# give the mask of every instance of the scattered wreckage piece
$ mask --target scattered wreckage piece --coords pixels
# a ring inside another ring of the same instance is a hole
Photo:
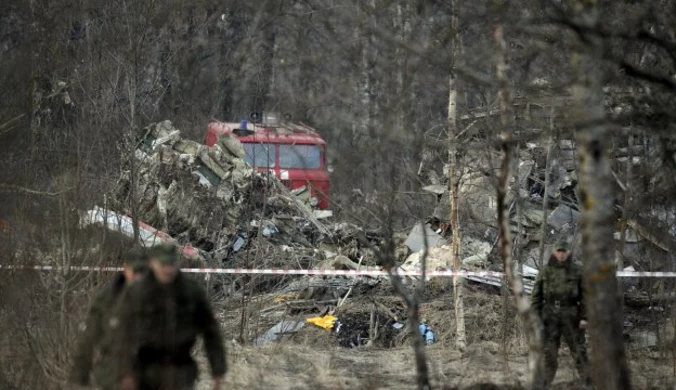
[[[434,184],[423,187],[421,190],[438,196],[444,195],[448,190],[448,186],[446,185]]]
[[[275,341],[279,338],[284,335],[296,333],[305,326],[306,322],[302,321],[290,320],[283,320],[278,323],[271,328],[265,333],[256,339],[254,342],[255,345],[263,345]]]
[[[414,225],[414,226],[407,237],[404,243],[413,253],[418,252],[424,249],[425,245],[429,248],[442,246],[446,243],[446,239],[441,236],[431,229],[428,224],[423,225],[418,223]]]
[[[425,225],[427,235],[433,235],[428,241],[428,246],[426,252],[423,244],[418,251],[413,252],[399,268],[405,271],[421,271],[424,257],[427,271],[446,270],[452,262],[452,249],[449,245],[433,246],[435,236],[442,238]],[[463,236],[461,244],[461,255],[463,267],[482,268],[488,265],[488,257],[492,249],[492,245],[485,241],[469,236]],[[417,244],[422,241],[423,234],[420,223],[416,225],[409,234],[406,242],[410,249],[418,248]],[[524,288],[527,294],[531,292],[535,277],[538,271],[534,268],[523,265]],[[504,278],[496,276],[473,276],[463,276],[468,280],[500,287]],[[534,209],[533,219],[539,217],[542,221],[542,213]]]
[[[333,217],[333,211],[331,210],[313,210],[313,216],[318,220],[325,219]]]
[[[325,234],[329,234],[329,230],[315,217],[311,210],[287,189],[278,179],[272,178],[271,180],[273,184],[275,189],[281,193],[284,199],[291,202],[302,215],[306,219],[312,223],[317,229],[320,233]]]
[[[482,276],[464,276],[465,279],[484,284],[492,285],[497,287],[501,287],[502,285],[503,278],[492,276],[480,277]],[[523,278],[522,282],[523,282],[524,293],[529,294],[532,292],[534,285],[534,280],[526,278]]]
[[[426,264],[425,271],[431,271],[441,269],[445,269],[452,261],[452,252],[450,246],[444,246],[440,247],[432,247],[428,248],[425,260]],[[401,266],[400,268],[405,271],[421,271],[423,258],[425,257],[425,251],[422,250],[415,253],[411,254]]]
[[[439,269],[444,269],[452,263],[452,249],[447,240],[432,230],[429,225],[425,225],[425,233],[427,236],[427,254],[426,261],[427,265],[426,270],[429,271]],[[494,246],[483,240],[467,235],[461,237],[460,256],[462,260],[462,264],[466,266],[485,266],[488,260],[488,256]],[[407,271],[418,271],[422,270],[422,262],[425,246],[422,224],[416,224],[411,230],[404,243],[413,253],[407,257],[401,266],[401,269]]]
[[[576,225],[580,217],[580,212],[564,204],[559,204],[554,211],[550,213],[547,219],[547,223],[555,229],[560,230]]]
[[[97,206],[93,209],[88,211],[82,215],[79,222],[81,228],[93,225],[99,225],[111,230],[122,234],[130,238],[134,237],[132,217],[109,210],[105,210]],[[141,245],[148,248],[163,243],[175,243],[175,241],[171,236],[148,225],[143,222],[139,221],[139,241]],[[196,260],[205,260],[205,254],[197,248],[189,245],[179,245],[180,251],[186,258]]]
[[[342,255],[338,255],[324,261],[323,261],[313,268],[322,270],[329,269],[346,269],[344,268],[355,270],[380,270],[380,267],[372,267],[360,265],[364,258],[364,256],[360,257],[360,262],[358,263],[353,261],[346,256]]]

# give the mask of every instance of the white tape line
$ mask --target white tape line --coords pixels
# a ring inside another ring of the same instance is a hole
[[[636,278],[637,277],[676,277],[676,272],[640,272],[622,271],[618,271],[617,274],[618,277]]]
[[[184,268],[180,271],[187,273],[218,274],[250,274],[273,275],[325,275],[348,276],[389,276],[390,274],[384,270],[333,270],[311,269],[255,269],[233,268]],[[458,276],[495,277],[503,277],[504,273],[493,271],[461,271],[439,270],[437,271],[427,271],[426,276]],[[643,277],[658,277],[667,278],[676,277],[676,272],[636,272],[620,271],[616,273],[618,277],[636,278]],[[69,271],[101,271],[106,272],[121,271],[122,267],[70,266]],[[62,267],[50,266],[6,266],[0,265],[0,270],[5,269],[15,269],[49,271],[54,271],[63,269]],[[422,271],[402,271],[400,270],[393,273],[399,276],[422,276]]]

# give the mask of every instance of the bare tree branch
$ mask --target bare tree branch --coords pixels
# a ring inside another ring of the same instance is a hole
[[[51,192],[41,191],[19,186],[10,184],[0,183],[0,191],[9,192],[17,192],[34,195],[47,196],[54,197],[69,191],[74,188],[68,188],[64,190],[56,192]]]

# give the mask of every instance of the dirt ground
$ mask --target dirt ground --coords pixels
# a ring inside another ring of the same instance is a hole
[[[233,303],[233,307],[221,309],[221,318],[227,339],[229,368],[225,389],[416,389],[416,374],[413,352],[405,328],[396,330],[392,325],[398,322],[405,323],[405,308],[402,301],[385,284],[350,300],[334,312],[339,320],[350,324],[347,332],[340,336],[309,324],[296,333],[286,335],[278,341],[259,346],[237,343],[242,315],[241,302]],[[438,342],[426,348],[431,380],[434,389],[521,389],[527,374],[527,354],[524,339],[515,320],[505,322],[502,318],[515,318],[515,313],[504,311],[503,299],[498,290],[470,284],[465,290],[465,312],[468,347],[462,354],[454,345],[454,314],[449,286],[442,282],[432,282],[419,313],[434,327]],[[660,353],[653,348],[637,348],[633,342],[626,342],[634,389],[676,389],[674,358],[669,351]],[[301,320],[316,315],[322,310],[322,305],[292,310],[292,304],[284,310],[267,310],[280,305],[271,295],[251,300],[247,307],[247,339],[251,341],[282,319]],[[580,389],[572,359],[566,346],[560,350],[559,369],[552,389]],[[371,312],[375,316],[378,333],[371,346],[344,347],[368,335]],[[200,358],[203,376],[198,386],[199,390],[211,389],[206,362]]]
[[[413,355],[410,348],[403,347],[390,349],[340,348],[315,349],[305,346],[287,342],[259,347],[229,348],[230,367],[226,382],[226,389],[412,389],[416,387]],[[427,348],[428,360],[433,387],[439,389],[459,389],[482,388],[479,384],[492,384],[501,389],[520,389],[525,377],[527,364],[525,356],[509,356],[506,362],[495,349],[495,344],[485,342],[470,346],[465,354],[458,353],[452,346],[438,344]],[[656,361],[631,361],[634,389],[674,389],[673,368]],[[563,352],[553,389],[579,389],[572,358]],[[210,389],[211,382],[205,374],[198,386],[198,390]]]

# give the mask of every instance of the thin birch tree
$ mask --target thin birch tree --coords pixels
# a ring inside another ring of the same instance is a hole
[[[452,232],[452,264],[447,264],[456,272],[461,270],[462,264],[459,254],[459,250],[461,238],[460,225],[458,209],[459,174],[458,170],[459,152],[457,146],[458,142],[457,99],[457,76],[455,67],[459,50],[459,42],[457,8],[457,2],[452,0],[451,29],[451,45],[452,49],[449,82],[449,92],[447,126],[449,143],[448,149],[449,183],[450,205],[450,225]],[[463,285],[461,276],[453,275],[454,303],[456,323],[456,346],[461,350],[466,349],[466,338],[462,292]]]
[[[530,380],[532,388],[538,388],[540,379],[535,377],[538,372],[537,365],[541,363],[541,335],[537,320],[531,308],[529,296],[525,294],[523,284],[520,276],[517,272],[517,265],[512,256],[512,247],[509,220],[509,207],[507,203],[507,196],[511,174],[511,168],[516,156],[515,149],[516,141],[513,135],[514,121],[511,105],[509,81],[507,77],[506,52],[506,45],[501,24],[494,28],[494,37],[496,48],[496,71],[499,87],[498,93],[500,106],[501,130],[501,140],[503,155],[500,172],[498,179],[497,196],[498,218],[500,245],[499,252],[503,262],[507,282],[513,295],[519,316],[529,341],[529,369],[531,376]],[[518,189],[515,196],[519,196]]]

